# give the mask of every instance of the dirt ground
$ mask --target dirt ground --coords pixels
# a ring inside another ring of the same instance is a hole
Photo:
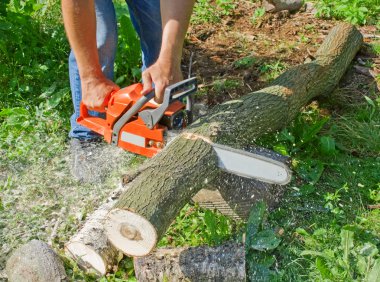
[[[266,15],[253,24],[251,18],[256,6],[248,1],[240,1],[233,15],[223,18],[220,23],[192,25],[186,41],[183,64],[187,76],[190,57],[193,52],[192,71],[199,79],[200,90],[195,99],[210,106],[227,100],[237,98],[245,94],[261,88],[277,75],[289,67],[313,59],[313,55],[331,28],[337,22],[318,19],[313,15],[311,8],[291,15],[286,12]],[[2,228],[1,241],[0,270],[4,267],[5,260],[9,253],[21,243],[34,238],[52,242],[59,249],[80,226],[89,212],[96,208],[100,203],[117,184],[118,176],[114,173],[112,179],[105,183],[82,185],[71,178],[68,167],[69,163],[68,156],[58,156],[43,165],[30,167],[17,177],[23,185],[14,186],[11,181],[3,192],[3,203],[13,203],[11,209],[7,208],[0,217]],[[354,66],[343,80],[340,86],[351,90],[352,95],[340,100],[346,103],[362,97],[363,87],[379,87],[371,75],[379,74],[380,60],[370,53],[365,45],[353,64]],[[376,40],[375,27],[360,28],[367,44]],[[127,156],[123,167],[129,167],[134,161],[133,157]],[[372,68],[366,68],[368,59],[373,62]],[[239,64],[240,59],[252,58],[243,64]],[[8,178],[5,174],[4,181]]]
[[[191,25],[184,53],[184,69],[188,70],[189,60],[193,52],[192,72],[200,79],[200,90],[199,100],[211,106],[226,100],[237,98],[247,93],[260,89],[269,81],[265,66],[270,65],[268,72],[272,71],[275,75],[291,66],[313,60],[313,55],[330,30],[338,22],[333,20],[325,20],[317,18],[310,3],[299,12],[290,14],[287,10],[274,14],[268,14],[252,23],[252,14],[259,4],[246,1],[240,1],[233,15],[225,18],[218,24],[210,23],[195,25]],[[354,61],[354,64],[362,65],[366,60],[371,60],[374,64],[372,77],[380,73],[380,60],[368,51],[368,44],[380,38],[375,36],[376,28],[369,26],[359,28],[365,37],[366,44],[359,53],[360,63]],[[352,85],[372,84],[374,80],[369,74],[364,75],[356,71],[353,75],[357,83],[348,83]],[[239,64],[239,60],[252,57],[252,64],[245,66]],[[215,81],[224,83],[221,88]],[[352,76],[348,80],[352,82]]]

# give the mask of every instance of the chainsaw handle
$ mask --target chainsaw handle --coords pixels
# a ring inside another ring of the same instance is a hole
[[[99,107],[91,108],[87,107],[81,100],[80,107],[80,116],[84,118],[92,116],[88,114],[88,112],[89,110],[98,112],[103,113],[105,113],[107,109],[108,104],[111,99],[112,96],[118,92],[118,90],[114,90],[110,92],[105,98],[102,105]]]
[[[169,86],[165,90],[164,95],[164,99],[161,105],[157,108],[153,110],[145,110],[139,113],[139,117],[141,117],[147,127],[151,129],[157,124],[164,114],[166,110],[172,102],[176,101],[189,96],[197,91],[197,83],[196,76],[179,82]],[[192,101],[189,97],[189,109],[192,105]]]

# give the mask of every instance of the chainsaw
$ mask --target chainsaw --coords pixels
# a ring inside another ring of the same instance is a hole
[[[162,105],[154,102],[155,93],[154,89],[145,95],[141,94],[143,86],[140,82],[111,93],[106,99],[104,109],[106,118],[91,116],[86,106],[81,102],[80,109],[80,115],[77,120],[79,124],[103,136],[106,142],[120,147],[131,152],[148,157],[153,157],[167,145],[168,137],[177,136],[174,132],[185,128],[192,120],[193,95],[197,90],[197,82],[195,76],[169,86],[165,89]],[[225,171],[244,177],[281,185],[286,184],[290,181],[291,175],[290,170],[285,163],[267,155],[259,154],[233,148],[211,142],[218,159],[218,167]]]

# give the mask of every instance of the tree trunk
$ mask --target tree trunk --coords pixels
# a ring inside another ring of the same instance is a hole
[[[255,139],[265,134],[285,127],[311,99],[319,95],[331,93],[347,69],[362,44],[362,37],[359,31],[350,24],[342,23],[333,29],[327,37],[317,52],[315,61],[292,68],[282,74],[267,87],[259,91],[248,94],[236,100],[226,102],[217,106],[205,117],[195,122],[189,129],[174,140],[159,154],[150,161],[146,169],[131,183],[131,187],[123,194],[117,202],[114,209],[108,215],[105,222],[105,227],[108,238],[113,245],[127,255],[140,256],[149,254],[182,208],[196,193],[208,183],[212,182],[218,175],[217,160],[209,141],[231,146],[237,148],[242,148],[254,144]],[[132,219],[131,214],[136,214]]]
[[[59,257],[46,243],[36,240],[32,240],[15,251],[8,260],[6,266],[6,271],[9,282],[57,282],[68,281],[63,264]]]
[[[170,281],[212,281],[225,282],[229,281],[234,282],[246,281],[245,266],[245,255],[243,246],[235,243],[229,243],[215,247],[209,247],[205,246],[199,247],[164,249],[159,249],[149,256],[134,259],[134,266],[136,277],[138,281]]]

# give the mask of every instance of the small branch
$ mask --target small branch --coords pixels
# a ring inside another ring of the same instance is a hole
[[[368,205],[368,209],[380,209],[380,204],[375,204],[377,205]]]

